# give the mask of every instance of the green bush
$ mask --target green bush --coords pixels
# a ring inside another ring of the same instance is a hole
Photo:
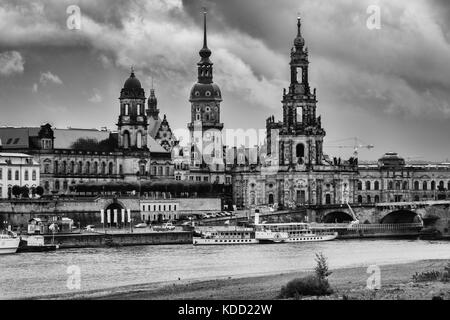
[[[303,296],[316,296],[329,295],[333,293],[333,291],[331,288],[327,279],[321,279],[314,275],[310,275],[303,278],[298,278],[288,282],[286,286],[283,286],[280,293],[279,298],[299,298]]]
[[[328,265],[327,258],[321,253],[316,253],[316,264],[317,262],[315,269],[316,276],[320,279],[326,279],[332,272],[331,273],[328,269]]]
[[[327,278],[331,273],[328,269],[328,263],[326,257],[321,253],[317,253],[315,260],[316,260],[315,275],[310,275],[303,278],[298,278],[291,281],[287,283],[287,285],[282,287],[278,298],[295,298],[297,299],[303,296],[316,296],[329,295],[333,293]]]
[[[427,271],[419,273],[417,271],[412,277],[413,281],[416,282],[421,282],[436,281],[440,279],[442,275],[440,271],[434,270],[430,271]]]

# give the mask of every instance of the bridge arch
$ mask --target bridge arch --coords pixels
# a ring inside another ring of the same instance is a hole
[[[348,213],[341,211],[333,211],[328,213],[323,216],[323,222],[326,223],[343,223],[353,221],[353,217]]]
[[[421,221],[419,214],[410,210],[401,209],[399,210],[393,211],[385,215],[380,221],[380,223],[385,224],[390,224],[411,223],[416,223]]]

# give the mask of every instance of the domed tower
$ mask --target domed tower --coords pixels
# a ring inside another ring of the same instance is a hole
[[[215,131],[214,135],[220,134],[223,128],[223,123],[220,122],[220,104],[222,100],[221,92],[219,86],[213,82],[213,64],[210,59],[211,51],[207,45],[206,10],[204,13],[204,32],[203,47],[199,52],[201,59],[198,64],[198,81],[192,88],[190,93],[191,113],[191,121],[188,125],[191,137],[191,142],[199,148],[204,141],[200,141],[203,137],[206,131],[210,132]],[[214,150],[209,150],[208,153],[214,153]],[[204,143],[201,149],[205,149]]]
[[[125,82],[119,98],[120,102],[120,113],[118,123],[118,138],[119,148],[138,150],[147,150],[147,117],[145,113],[145,101],[146,99],[144,90],[141,85],[140,81],[136,77],[132,68],[130,77]]]

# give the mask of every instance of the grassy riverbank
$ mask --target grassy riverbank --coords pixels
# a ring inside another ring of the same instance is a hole
[[[50,298],[59,299],[153,299],[157,300],[196,299],[206,300],[211,299],[255,299],[260,300],[275,299],[279,293],[282,286],[294,278],[302,277],[311,273],[307,272],[299,272],[251,277],[198,281],[184,281],[170,282],[122,287],[112,289],[66,295],[54,296]],[[450,282],[445,283],[437,281],[416,283],[412,281],[412,276],[417,272],[423,272],[435,270],[443,270],[450,260],[426,260],[401,264],[379,266],[381,271],[381,289],[374,291],[366,289],[367,280],[370,275],[367,271],[367,267],[362,267],[335,269],[329,278],[330,283],[335,292],[330,296],[318,298],[320,299],[409,299],[422,299],[429,300],[435,297],[439,296],[446,300],[450,299]],[[306,299],[317,299],[317,297],[310,297]]]

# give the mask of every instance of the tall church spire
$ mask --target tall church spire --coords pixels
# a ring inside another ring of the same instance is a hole
[[[204,17],[204,27],[203,48],[199,52],[201,59],[198,65],[198,82],[201,83],[208,84],[213,82],[213,72],[212,67],[213,63],[211,62],[209,58],[212,52],[207,45],[207,22],[206,17],[207,13],[206,8],[202,8],[204,9],[203,13]]]

